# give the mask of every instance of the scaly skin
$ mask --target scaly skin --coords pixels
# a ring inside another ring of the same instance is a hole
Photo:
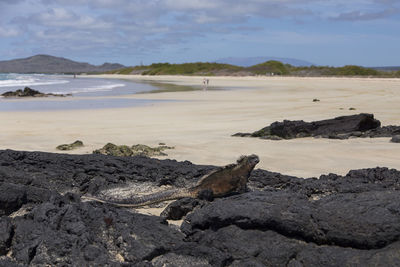
[[[169,200],[173,200],[188,197],[197,198],[202,191],[207,190],[211,191],[214,197],[222,197],[234,192],[243,193],[246,189],[247,182],[251,172],[259,161],[258,155],[252,155],[248,156],[242,156],[238,159],[236,164],[231,164],[224,167],[221,167],[203,176],[195,186],[188,189],[176,189],[159,192],[139,197],[134,197],[123,199],[114,199],[106,200],[84,195],[81,199],[85,199],[114,205],[124,207],[138,207],[161,202]]]

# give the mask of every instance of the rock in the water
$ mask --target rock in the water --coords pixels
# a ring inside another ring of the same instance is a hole
[[[379,120],[374,119],[373,114],[368,114],[363,113],[356,115],[338,117],[333,119],[310,122],[285,120],[282,122],[275,122],[264,128],[251,134],[243,133],[234,134],[233,136],[245,137],[250,136],[273,140],[289,139],[307,137],[320,137],[334,139],[346,139],[356,137],[389,137],[400,133],[400,126],[386,126],[380,127],[381,124]]]
[[[400,143],[400,135],[395,135],[395,137],[394,135],[390,141],[394,143]]]
[[[40,96],[44,95],[44,94],[36,90],[32,89],[28,87],[26,87],[23,89],[25,90],[19,89],[15,91],[9,91],[2,94],[2,96],[7,97],[25,97],[32,96],[30,97],[37,96],[41,95]]]
[[[36,90],[32,89],[28,87],[26,87],[22,90],[23,89],[19,89],[15,91],[9,91],[2,94],[3,97],[40,97],[55,96],[59,96],[63,97],[65,96],[69,96],[72,94],[65,94],[67,95],[61,94],[54,94],[50,93],[48,94],[40,92]]]
[[[94,154],[98,154],[118,156],[138,156],[136,155],[152,157],[153,156],[166,156],[168,155],[162,151],[169,149],[174,149],[174,147],[170,147],[165,145],[161,145],[157,147],[150,147],[146,145],[140,144],[134,145],[130,147],[125,145],[121,145],[119,146],[111,143],[107,143],[103,148],[93,151]]]
[[[77,148],[82,147],[84,146],[82,141],[78,140],[70,144],[63,144],[56,147],[56,149],[61,150],[72,150]]]

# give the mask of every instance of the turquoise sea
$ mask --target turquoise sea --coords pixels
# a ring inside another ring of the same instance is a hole
[[[121,98],[121,96],[143,92],[158,91],[158,87],[150,84],[133,82],[131,81],[110,79],[74,77],[70,75],[21,74],[0,74],[0,95],[5,92],[29,87],[44,93],[65,94],[72,94],[72,97],[59,98],[55,97],[43,98],[35,98],[13,99],[0,97],[0,111],[26,111],[83,109],[113,108],[120,107],[128,107],[142,105],[147,105],[158,101]]]

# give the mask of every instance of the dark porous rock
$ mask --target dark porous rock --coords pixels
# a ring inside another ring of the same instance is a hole
[[[23,204],[27,203],[27,199],[25,187],[17,185],[8,183],[1,183],[0,186],[0,216],[5,215],[9,215],[14,212],[18,210]]]
[[[83,142],[79,140],[76,140],[76,141],[70,144],[63,144],[56,147],[56,149],[61,150],[71,150],[82,147],[84,146]]]
[[[153,259],[151,262],[153,267],[168,267],[183,266],[204,267],[208,266],[212,266],[207,260],[203,258],[199,258],[187,255],[181,255],[173,253],[166,253],[168,254],[161,255]]]
[[[400,135],[396,135],[392,137],[391,142],[396,143],[400,143]]]
[[[285,266],[298,252],[307,247],[306,243],[293,239],[287,238],[273,231],[265,231],[250,229],[243,229],[234,225],[231,225],[215,230],[208,229],[190,236],[190,240],[198,243],[202,245],[212,247],[218,250],[225,251],[232,255],[232,266]]]
[[[124,263],[138,263],[144,261],[150,261],[155,257],[173,250],[182,243],[183,235],[177,231],[173,231],[162,218],[132,213],[125,209],[121,209],[88,203],[76,202],[70,202],[64,197],[39,205],[26,215],[13,219],[14,234],[11,246],[13,258],[17,261],[25,264],[42,265],[73,265],[80,266],[91,265],[95,266],[114,265]]]
[[[290,238],[272,231],[265,231],[249,229],[243,229],[237,226],[231,225],[214,231],[210,230],[201,231],[189,237],[189,239],[205,246],[209,246],[232,255],[231,263],[229,266],[332,266],[374,266],[382,264],[386,266],[397,266],[400,256],[400,241],[381,249],[363,250],[346,247],[332,246],[319,246],[313,243],[307,243],[295,238]]]
[[[187,234],[190,241],[219,250],[232,255],[232,266],[339,266],[359,264],[365,266],[373,266],[369,263],[373,257],[374,264],[384,263],[394,267],[400,260],[400,244],[398,234],[400,230],[397,224],[400,215],[397,202],[399,197],[397,192],[386,196],[386,192],[376,195],[370,192],[355,198],[350,194],[344,194],[318,202],[311,202],[299,195],[287,194],[277,191],[260,194],[255,192],[215,201],[209,205],[197,210],[188,216],[182,227],[183,232]]]
[[[248,187],[253,190],[272,191],[280,190],[295,193],[300,193],[312,200],[317,200],[333,194],[342,193],[351,193],[356,194],[364,192],[372,192],[392,190],[400,190],[400,171],[394,169],[382,168],[379,167],[370,169],[353,170],[344,176],[334,174],[322,175],[318,179],[314,178],[304,179],[263,170],[255,170],[250,177]]]
[[[139,156],[121,157],[94,154],[88,155],[74,155],[0,150],[0,266],[238,266],[399,266],[400,259],[400,171],[380,167],[368,169],[354,170],[345,175],[329,174],[314,178],[304,179],[258,169],[252,172],[248,184],[249,192],[216,199],[204,193],[207,200],[185,198],[171,203],[162,216],[150,216],[137,213],[132,209],[94,202],[81,202],[81,196],[115,188],[128,187],[132,185],[157,187],[167,185],[177,188],[188,188],[216,167],[195,165],[187,161],[161,160]],[[185,220],[180,229],[168,225],[166,218]]]
[[[273,231],[290,238],[293,238],[322,245],[335,245],[363,249],[379,249],[393,243],[399,239],[400,227],[398,223],[400,219],[400,192],[394,191],[367,192],[354,195],[350,194],[338,194],[329,196],[316,201],[309,201],[304,195],[279,191],[253,192],[215,201],[193,213],[189,214],[182,226],[183,233],[190,235],[199,230],[210,229],[214,231],[230,225],[235,225],[243,229],[251,229],[265,231]]]
[[[0,182],[0,192],[7,192],[0,195],[0,215],[9,215],[17,211],[22,208],[25,204],[29,203],[33,204],[38,203],[42,203],[47,201],[53,197],[58,196],[57,192],[47,190],[33,186],[16,184],[4,182]]]
[[[239,133],[234,134],[231,136],[238,137],[251,137],[252,134],[250,133],[243,133],[239,132]]]
[[[1,96],[6,97],[40,97],[55,96],[59,96],[63,97],[66,96],[70,96],[70,94],[65,95],[63,94],[54,94],[50,93],[48,94],[40,92],[36,90],[32,89],[28,87],[26,87],[22,90],[23,89],[19,89],[15,91],[9,91],[2,94]]]
[[[134,145],[130,147],[126,145],[116,145],[111,143],[107,143],[103,148],[99,149],[93,151],[94,154],[99,154],[117,156],[137,156],[137,155],[150,157],[155,156],[166,156],[168,155],[162,151],[169,149],[174,149],[174,147],[170,147],[165,145],[161,145],[157,147],[148,147],[150,146],[140,144]]]
[[[364,131],[376,128],[380,126],[380,122],[374,118],[372,114],[362,114],[339,117],[332,119],[310,122],[298,121],[291,121],[285,120],[282,122],[273,122],[271,125],[253,133],[252,137],[276,136],[287,139],[297,138],[300,133],[301,137],[314,136],[318,136],[344,134],[356,131]]]
[[[361,137],[368,137],[372,138],[377,137],[392,137],[396,135],[400,135],[400,126],[398,126],[388,125],[390,126],[386,126],[380,127],[363,132],[362,133],[360,136]]]
[[[2,96],[7,97],[32,97],[40,95],[40,96],[44,95],[44,94],[36,90],[32,89],[28,87],[26,87],[22,90],[23,89],[19,89],[15,91],[9,91],[2,94]]]
[[[16,262],[10,258],[3,256],[5,257],[0,257],[0,266],[9,267],[25,267],[28,265],[24,264],[20,264]]]
[[[28,185],[32,187],[43,189],[50,191],[62,192],[71,191],[96,195],[101,190],[117,186],[122,187],[128,184],[145,182],[154,184],[154,186],[169,185],[177,187],[187,187],[215,168],[212,166],[201,166],[192,164],[188,161],[182,162],[178,162],[174,160],[164,160],[152,159],[140,156],[130,157],[119,157],[99,155],[95,154],[91,155],[72,155],[36,152],[23,152],[8,150],[0,150],[0,182],[7,182],[15,184]]]
[[[374,119],[373,114],[362,113],[357,115],[343,116],[332,119],[310,122],[305,122],[301,120],[295,121],[284,120],[283,122],[275,122],[264,128],[251,134],[245,133],[237,133],[232,136],[247,137],[257,137],[262,139],[277,140],[298,138],[307,137],[319,137],[333,139],[345,139],[359,137],[391,137],[400,134],[400,126],[380,126],[381,124],[379,120]]]
[[[175,201],[168,205],[160,215],[162,217],[168,220],[180,220],[190,212],[194,210],[195,207],[204,205],[206,202],[202,200],[198,199],[188,198],[184,198],[179,200]]]
[[[328,135],[327,138],[332,139],[337,139],[342,140],[347,139],[352,135],[348,133],[343,133],[345,134],[336,134]]]
[[[400,262],[400,242],[397,242],[392,245],[386,247],[382,249],[372,250],[361,250],[332,246],[311,246],[306,249],[300,251],[290,262],[289,266],[363,266],[397,266]]]
[[[0,256],[6,255],[8,252],[11,245],[11,241],[13,237],[13,229],[11,223],[11,219],[6,216],[1,216],[0,219]]]

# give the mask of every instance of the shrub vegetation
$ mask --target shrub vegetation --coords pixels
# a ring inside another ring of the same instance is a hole
[[[150,65],[147,69],[142,72],[143,75],[183,75],[204,74],[213,74],[213,72],[224,70],[224,71],[233,72],[238,71],[242,68],[237,66],[227,64],[209,63],[196,62],[196,63],[173,64],[165,63],[158,63]]]
[[[286,65],[281,62],[273,60],[252,66],[247,69],[253,73],[259,75],[286,75],[290,73],[289,68],[290,70],[291,65],[287,64]]]
[[[246,75],[279,75],[302,76],[355,76],[392,77],[400,77],[400,71],[380,71],[370,68],[353,65],[347,65],[342,67],[320,66],[297,67],[277,61],[273,60],[249,67],[243,67],[226,64],[197,62],[193,63],[174,64],[166,63],[156,63],[145,66],[141,66],[129,67],[117,70],[106,72],[112,74],[131,74],[154,75],[205,75],[209,76],[216,75],[236,75],[244,73]]]

